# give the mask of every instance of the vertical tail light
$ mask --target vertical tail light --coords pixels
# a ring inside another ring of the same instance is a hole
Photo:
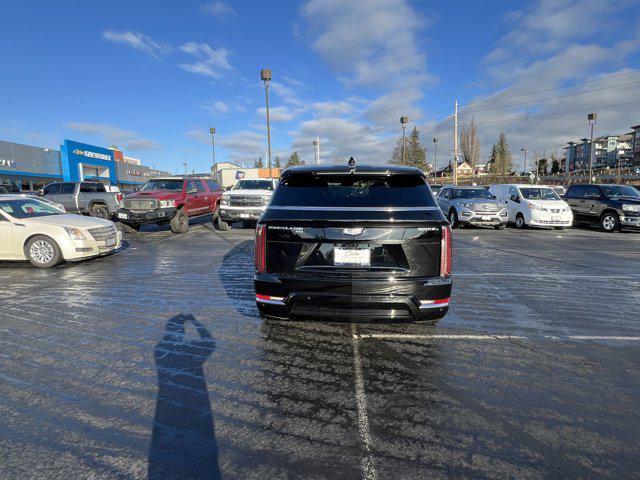
[[[441,248],[440,269],[440,277],[450,277],[452,270],[452,245],[451,230],[449,226],[442,226]]]
[[[116,195],[116,199],[118,203],[122,203],[123,198],[123,194],[121,193],[119,193]]]
[[[258,224],[256,228],[255,239],[255,263],[256,273],[262,273],[266,271],[266,226]]]

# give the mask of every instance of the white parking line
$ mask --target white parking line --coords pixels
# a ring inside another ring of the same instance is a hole
[[[364,480],[376,480],[378,477],[371,449],[372,440],[370,434],[368,417],[367,412],[367,403],[362,368],[362,363],[358,343],[358,335],[356,329],[356,325],[352,324],[352,341],[354,360],[355,392],[360,439],[362,444],[363,456],[361,463],[362,472]]]
[[[613,341],[640,342],[640,336],[604,336],[582,335],[552,336],[541,336],[537,337],[533,336],[507,335],[473,334],[407,334],[385,333],[356,333],[352,328],[354,338],[363,339],[369,338],[374,339],[416,340],[421,339],[425,340],[430,339],[463,340],[509,340],[513,339],[524,340],[552,340],[556,341],[577,340],[592,340]]]

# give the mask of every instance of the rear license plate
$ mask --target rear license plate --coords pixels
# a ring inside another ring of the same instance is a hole
[[[128,217],[128,215],[124,213],[118,213],[117,216],[118,218],[123,219],[127,219]]]
[[[334,249],[334,265],[339,266],[370,266],[370,261],[371,253],[369,249],[348,249],[336,247]]]
[[[490,216],[483,216],[480,218],[484,221],[490,221],[492,217]]]
[[[240,216],[240,218],[249,218],[250,216],[249,214],[245,213],[241,213]]]
[[[105,240],[105,246],[107,247],[111,247],[116,245],[116,240],[114,237],[113,239],[109,239]]]

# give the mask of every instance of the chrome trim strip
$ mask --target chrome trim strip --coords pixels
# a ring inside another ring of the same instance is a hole
[[[449,305],[449,302],[445,303],[435,304],[420,304],[419,309],[420,309],[441,308],[450,306]]]
[[[268,300],[264,299],[256,298],[256,301],[259,302],[268,304],[283,305],[285,304],[284,299],[277,300],[273,298],[272,298]],[[275,298],[279,298],[281,297],[277,297]]]
[[[267,209],[280,210],[302,210],[325,211],[347,210],[348,211],[382,211],[386,212],[405,211],[434,211],[440,208],[436,206],[408,207],[342,207],[344,206],[336,207],[326,207],[304,206],[275,206],[271,205]]]

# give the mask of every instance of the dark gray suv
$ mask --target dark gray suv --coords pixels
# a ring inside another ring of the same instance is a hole
[[[445,186],[438,193],[437,199],[441,210],[449,220],[452,227],[456,227],[465,224],[483,226],[491,226],[497,229],[504,229],[507,223],[508,218],[507,211],[486,188],[474,186]]]
[[[623,185],[609,185],[584,184],[570,186],[564,197],[566,202],[570,205],[574,216],[574,223],[579,224],[597,224],[604,232],[612,232],[618,230],[622,227],[631,227],[640,228],[640,192],[631,186]]]

